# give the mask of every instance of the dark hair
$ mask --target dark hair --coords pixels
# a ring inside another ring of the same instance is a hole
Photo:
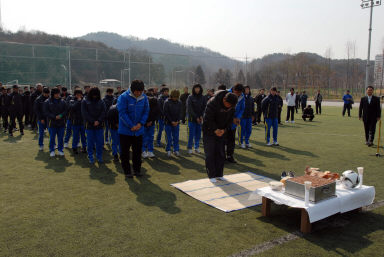
[[[114,89],[112,88],[107,88],[106,92],[109,93],[113,93],[114,91]]]
[[[226,85],[222,84],[218,86],[218,90],[226,90],[227,89]]]
[[[3,87],[0,87],[0,91],[5,90],[7,88]]]
[[[13,84],[12,89],[18,89],[19,88],[18,85],[14,85]]]
[[[74,95],[81,94],[83,94],[82,90],[78,89],[77,88],[74,92]]]
[[[278,93],[280,93],[279,89],[277,92]]]
[[[51,93],[50,92],[49,88],[45,87],[44,87],[42,91],[43,93],[47,94]]]
[[[89,88],[91,87],[89,85],[85,85],[84,88],[84,89]]]
[[[161,87],[160,93],[163,93],[165,91],[169,91],[169,88],[165,87],[163,87],[162,89]]]
[[[373,90],[374,90],[374,87],[372,86],[368,86],[366,89],[366,90],[370,88]]]
[[[51,93],[51,97],[52,97],[56,94],[60,94],[60,90],[56,87],[53,87],[55,88],[52,88]]]
[[[24,89],[28,89],[28,86],[24,86]]]
[[[95,100],[100,100],[101,98],[101,96],[100,91],[98,87],[92,87],[89,92],[88,95],[88,99],[92,100],[90,101]],[[94,99],[94,96],[96,96],[96,99]]]
[[[61,91],[63,92],[67,92],[67,88],[66,87],[62,87]]]
[[[239,91],[243,92],[244,91],[244,87],[243,84],[238,83],[234,86],[233,87],[233,91]]]
[[[294,91],[294,88],[292,88],[291,87],[290,92],[291,90]]]
[[[238,101],[238,97],[233,93],[228,92],[225,96],[224,98],[226,102],[227,102],[233,106],[235,106],[236,105]]]
[[[144,85],[143,81],[139,80],[133,80],[130,87],[132,93],[136,91],[144,91]]]
[[[277,88],[276,87],[272,87],[271,90],[272,91],[277,91]]]
[[[167,87],[167,85],[166,84],[162,84],[161,87]]]

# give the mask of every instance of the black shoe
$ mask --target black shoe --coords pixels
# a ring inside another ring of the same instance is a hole
[[[87,153],[87,152],[86,148],[82,148],[82,152],[81,150],[82,153]]]
[[[20,133],[23,137],[24,133],[22,130]]]
[[[113,156],[113,161],[115,162],[119,162],[119,158],[117,154]]]
[[[125,173],[125,177],[128,178],[133,178],[133,175],[130,173]]]
[[[370,142],[368,143],[368,147],[370,147],[374,145],[372,144],[374,143]]]
[[[227,156],[227,161],[231,163],[237,163],[235,159],[234,160],[233,156],[229,156],[228,158]]]
[[[13,134],[11,133],[9,133],[9,137],[13,137]]]
[[[78,154],[79,153],[77,148],[74,148],[73,151],[74,154]]]

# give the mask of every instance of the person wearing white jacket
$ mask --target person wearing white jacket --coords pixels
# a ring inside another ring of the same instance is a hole
[[[294,123],[294,115],[296,102],[295,104],[296,96],[296,95],[294,92],[294,88],[291,88],[290,90],[290,94],[289,92],[286,97],[287,107],[287,114],[286,123],[288,123],[289,122],[289,118],[291,118],[290,122],[292,123]]]

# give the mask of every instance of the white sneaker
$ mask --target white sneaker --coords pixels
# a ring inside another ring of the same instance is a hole
[[[192,154],[193,152],[193,150],[192,149],[188,149],[188,154]]]
[[[217,182],[216,178],[213,178],[209,179],[211,183],[216,183]]]
[[[241,146],[242,149],[245,149],[246,147],[244,143],[242,143]]]
[[[286,119],[285,123],[289,123],[288,119],[287,121]]]
[[[200,154],[201,152],[198,147],[196,150],[195,148],[195,153]]]
[[[252,148],[251,144],[246,144],[247,149],[248,148]]]
[[[43,151],[44,150],[44,146],[39,146],[39,151]]]
[[[58,155],[60,156],[64,156],[65,155],[64,152],[60,151],[58,151]]]
[[[78,148],[81,147],[81,143],[79,142],[77,146]]]
[[[50,153],[50,157],[55,157],[55,152],[53,151],[51,152]]]
[[[167,151],[167,156],[170,157],[171,157],[171,151]]]
[[[147,152],[147,157],[150,158],[154,158],[155,156],[153,152]]]
[[[64,143],[64,148],[68,148],[68,143]]]
[[[145,150],[143,153],[142,151],[142,158],[145,158],[143,159],[148,158],[148,154]]]
[[[292,124],[296,122],[294,121],[293,119],[291,122]]]
[[[228,180],[223,177],[218,177],[215,179],[223,181],[227,181]]]
[[[177,151],[174,152],[175,156],[179,157],[180,155],[181,154]]]
[[[279,143],[277,141],[273,143],[275,146],[279,146]]]
[[[270,146],[274,145],[270,142],[269,142],[265,145]]]

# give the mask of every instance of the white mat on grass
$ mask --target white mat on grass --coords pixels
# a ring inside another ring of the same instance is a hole
[[[246,172],[230,175],[223,176],[228,181],[219,181],[216,183],[211,183],[208,178],[196,180],[189,180],[184,182],[171,184],[174,187],[194,198],[202,202],[225,212],[230,212],[261,204],[261,197],[249,199],[250,194],[257,189],[267,186],[269,182],[275,180],[250,172]]]

